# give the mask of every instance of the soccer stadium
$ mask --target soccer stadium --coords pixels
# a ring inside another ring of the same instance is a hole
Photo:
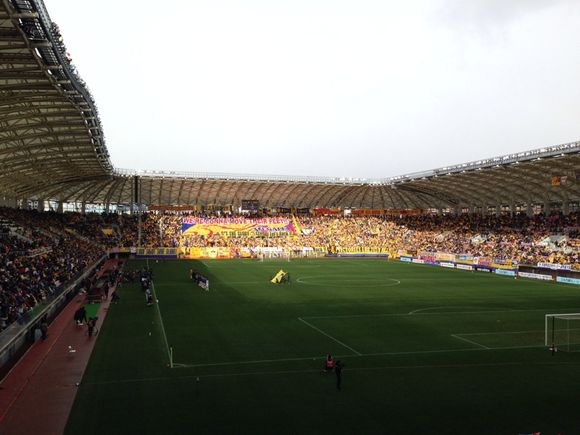
[[[1,0],[0,15],[0,434],[343,434],[579,434],[580,327],[580,142],[570,142],[451,165],[383,178],[371,178],[219,173],[174,171],[118,168],[111,159],[96,101],[72,63],[60,31],[41,0]]]

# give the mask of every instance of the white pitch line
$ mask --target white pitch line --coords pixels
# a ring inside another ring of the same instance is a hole
[[[237,365],[244,365],[268,363],[285,362],[308,360],[316,360],[325,359],[325,357],[306,357],[304,358],[288,358],[280,359],[235,361],[231,362],[209,363],[190,364],[174,363],[175,368],[194,368],[220,366]],[[369,353],[361,353],[358,355],[335,355],[335,358],[360,357],[391,356],[423,354],[442,353],[476,351],[481,351],[481,348],[469,348],[467,349],[439,349],[433,350],[411,351],[391,352]],[[503,349],[512,349],[510,348],[500,348]]]
[[[240,281],[236,282],[228,282],[225,284],[230,285],[251,285],[262,284],[265,282],[263,281]]]
[[[153,280],[151,280],[151,284],[154,298],[155,298],[154,304],[159,318],[163,337],[166,347],[167,355],[169,363],[171,363],[171,352],[166,333],[164,326],[164,324],[159,306],[158,301],[157,295],[155,290],[155,286]],[[147,258],[147,267],[149,270],[149,261]]]
[[[448,353],[494,350],[505,350],[535,348],[542,348],[546,346],[542,345],[526,345],[524,346],[494,347],[460,348],[461,349],[441,349],[429,350],[409,351],[389,352],[367,353],[361,353],[357,355],[335,355],[336,358],[377,357],[384,356],[393,356],[416,355],[425,354]],[[287,362],[314,359],[312,358],[289,358],[287,359],[257,360],[255,361],[242,361],[222,363],[194,364],[182,364],[174,363],[174,365],[183,368],[204,367],[234,365],[257,364],[271,362]],[[324,357],[315,357],[316,360],[324,359]]]
[[[529,330],[527,331],[505,331],[489,332],[467,333],[458,333],[457,335],[467,336],[488,335],[500,335],[513,334],[534,333],[540,333],[543,335],[545,331],[543,330]]]
[[[323,335],[331,339],[337,343],[348,349],[353,352],[358,356],[362,356],[362,353],[361,353],[344,343],[327,333],[308,322],[303,319],[300,317],[298,317],[298,320],[302,322],[311,328],[317,331]]]
[[[326,287],[330,286],[347,287],[357,286],[372,287],[376,288],[397,286],[401,284],[400,280],[392,278],[382,278],[362,280],[363,279],[349,279],[332,281],[330,280],[323,282],[312,281],[323,276],[309,276],[307,277],[301,277],[296,280],[297,283],[313,286],[322,286]]]
[[[323,319],[346,318],[376,317],[390,317],[413,316],[451,315],[462,314],[485,314],[508,313],[542,312],[548,312],[551,310],[541,309],[519,310],[512,309],[514,310],[501,310],[479,311],[466,311],[458,312],[460,311],[434,312],[418,312],[413,314],[409,313],[388,313],[366,314],[342,315],[312,316],[302,317],[305,319]]]
[[[438,306],[436,307],[431,307],[414,310],[408,313],[409,315],[422,313],[426,311],[430,311],[440,309],[447,309],[451,308],[454,309],[459,308],[476,309],[480,307],[472,306]],[[448,311],[448,313],[453,313],[453,311]]]
[[[253,360],[240,361],[230,362],[210,363],[190,364],[173,364],[180,367],[185,368],[210,367],[218,366],[239,365],[260,364],[265,363],[288,362],[296,361],[315,360],[323,360],[327,357],[321,356],[315,357],[303,357],[291,358],[275,359]],[[343,357],[352,356],[350,355],[338,355],[337,358]]]
[[[481,344],[465,338],[459,336],[454,334],[450,334],[451,336],[455,338],[466,342],[477,346],[482,348],[485,349],[489,350],[490,348]]]
[[[112,380],[97,382],[86,382],[82,385],[108,385],[147,382],[159,382],[193,380],[198,380],[212,378],[269,375],[292,374],[321,373],[321,369],[305,369],[303,370],[267,371],[253,372],[231,373],[205,374],[180,376],[140,378]],[[579,362],[557,362],[553,361],[547,362],[532,362],[522,361],[520,362],[486,363],[462,364],[422,365],[400,366],[359,367],[349,368],[345,368],[344,370],[356,372],[361,371],[386,370],[403,370],[434,369],[439,368],[443,369],[456,368],[498,367],[511,366],[578,366]]]

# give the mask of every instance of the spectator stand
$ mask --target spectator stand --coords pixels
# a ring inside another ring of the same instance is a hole
[[[103,256],[79,275],[75,278],[61,287],[61,291],[53,296],[50,300],[46,301],[44,306],[34,311],[33,315],[22,324],[15,322],[7,326],[7,329],[0,334],[0,368],[5,371],[16,358],[25,350],[27,342],[33,341],[35,330],[39,327],[40,321],[45,314],[50,319],[54,317],[79,291],[81,283],[91,275],[95,270],[104,260],[106,256]]]

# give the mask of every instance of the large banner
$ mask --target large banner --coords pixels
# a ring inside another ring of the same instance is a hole
[[[485,257],[475,257],[473,258],[473,262],[475,265],[486,266],[491,266],[493,262],[491,258]]]
[[[450,262],[455,262],[456,260],[456,255],[451,253],[441,252],[436,252],[435,260],[437,261]]]
[[[195,247],[189,248],[185,247],[179,249],[179,258],[196,259],[226,259],[240,257],[239,253],[240,252],[232,248],[222,247]]]
[[[137,248],[135,253],[137,257],[159,257],[176,258],[178,252],[177,248]]]
[[[184,217],[182,221],[182,235],[209,236],[220,233],[229,236],[243,236],[248,237],[257,236],[274,235],[277,233],[290,234],[294,234],[295,230],[291,219],[280,217],[258,218],[215,218],[193,217]]]

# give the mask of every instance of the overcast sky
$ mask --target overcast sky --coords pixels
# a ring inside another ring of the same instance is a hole
[[[580,139],[580,2],[563,0],[327,0],[175,0],[168,2],[141,0],[44,0],[52,20],[58,24],[73,61],[96,99],[113,163],[119,168],[272,174],[313,175],[382,178]]]

